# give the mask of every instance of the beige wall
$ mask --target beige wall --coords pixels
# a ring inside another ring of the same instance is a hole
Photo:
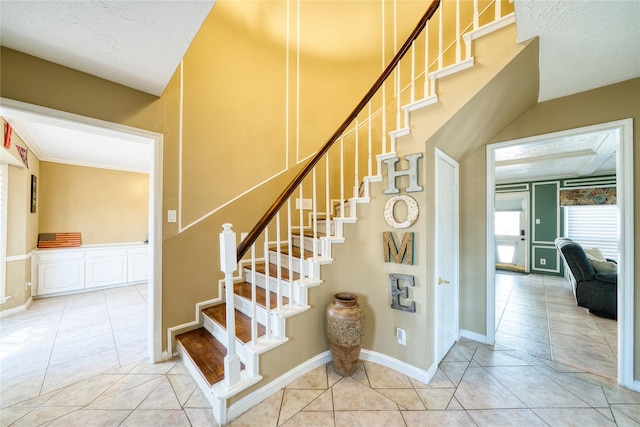
[[[32,250],[36,248],[37,240],[39,213],[39,205],[34,213],[30,213],[31,176],[35,174],[40,184],[40,161],[29,149],[28,154],[28,167],[8,165],[7,232],[7,257],[14,257],[6,265],[6,296],[12,296],[4,304],[0,305],[0,311],[22,306],[31,297],[31,288],[24,285],[31,281],[31,265],[30,254]],[[7,152],[23,165],[15,145],[30,148],[14,130],[11,146]],[[5,120],[1,119],[0,124],[4,127]]]
[[[39,196],[40,222],[39,229],[41,233],[81,231],[83,245],[96,244],[143,242],[148,235],[149,189],[149,180],[147,174],[102,169],[46,162],[41,162],[40,192]]]
[[[526,137],[610,122],[629,118],[633,118],[633,145],[637,148],[633,151],[634,175],[636,183],[640,168],[640,138],[640,77],[632,80],[545,102],[535,105],[521,117],[496,136],[491,142],[501,142]],[[640,226],[640,211],[638,207],[640,202],[640,186],[634,185],[634,210],[635,236],[626,236],[634,242],[635,267],[640,265]],[[640,270],[636,268],[634,281],[633,279],[636,312],[635,317],[635,343],[640,341],[640,319],[638,315],[640,304],[640,293],[638,287]],[[636,343],[634,378],[640,377],[640,348]],[[484,180],[476,182],[471,191],[484,192]],[[484,163],[484,155],[478,155],[474,157],[475,168],[480,160]]]

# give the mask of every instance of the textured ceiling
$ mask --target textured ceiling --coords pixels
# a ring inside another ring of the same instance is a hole
[[[569,1],[515,0],[515,6],[518,41],[523,41],[535,36],[540,37],[540,84],[539,101],[548,100],[635,78],[640,76],[640,0],[575,0]]]
[[[157,96],[161,95],[187,49],[213,5],[214,0],[183,1],[25,1],[1,0],[0,5],[0,38],[3,46],[140,90]]]

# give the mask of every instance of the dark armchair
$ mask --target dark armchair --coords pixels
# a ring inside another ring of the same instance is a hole
[[[555,240],[555,244],[564,262],[572,283],[574,295],[578,305],[587,308],[595,315],[615,319],[617,318],[617,273],[597,273],[589,261],[581,245],[567,238],[559,238]]]

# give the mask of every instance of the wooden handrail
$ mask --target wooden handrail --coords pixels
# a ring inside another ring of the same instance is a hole
[[[304,167],[288,185],[276,200],[237,247],[237,261],[239,262],[291,195],[313,168],[332,146],[339,136],[344,132],[384,83],[410,48],[412,44],[425,27],[438,8],[441,0],[434,0],[407,39],[370,89],[359,103],[324,145],[309,161]]]

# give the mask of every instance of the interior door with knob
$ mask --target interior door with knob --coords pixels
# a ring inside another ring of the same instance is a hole
[[[496,247],[496,269],[505,270],[521,272],[529,272],[529,244],[528,240],[529,232],[529,192],[516,192],[514,193],[497,193],[495,197],[495,213],[494,228]]]
[[[436,268],[434,280],[435,292],[435,362],[439,363],[444,357],[459,337],[459,284],[458,280],[459,252],[459,238],[458,163],[440,150],[436,150],[436,163],[435,172],[436,176],[435,195],[436,206],[435,225],[435,262]]]

